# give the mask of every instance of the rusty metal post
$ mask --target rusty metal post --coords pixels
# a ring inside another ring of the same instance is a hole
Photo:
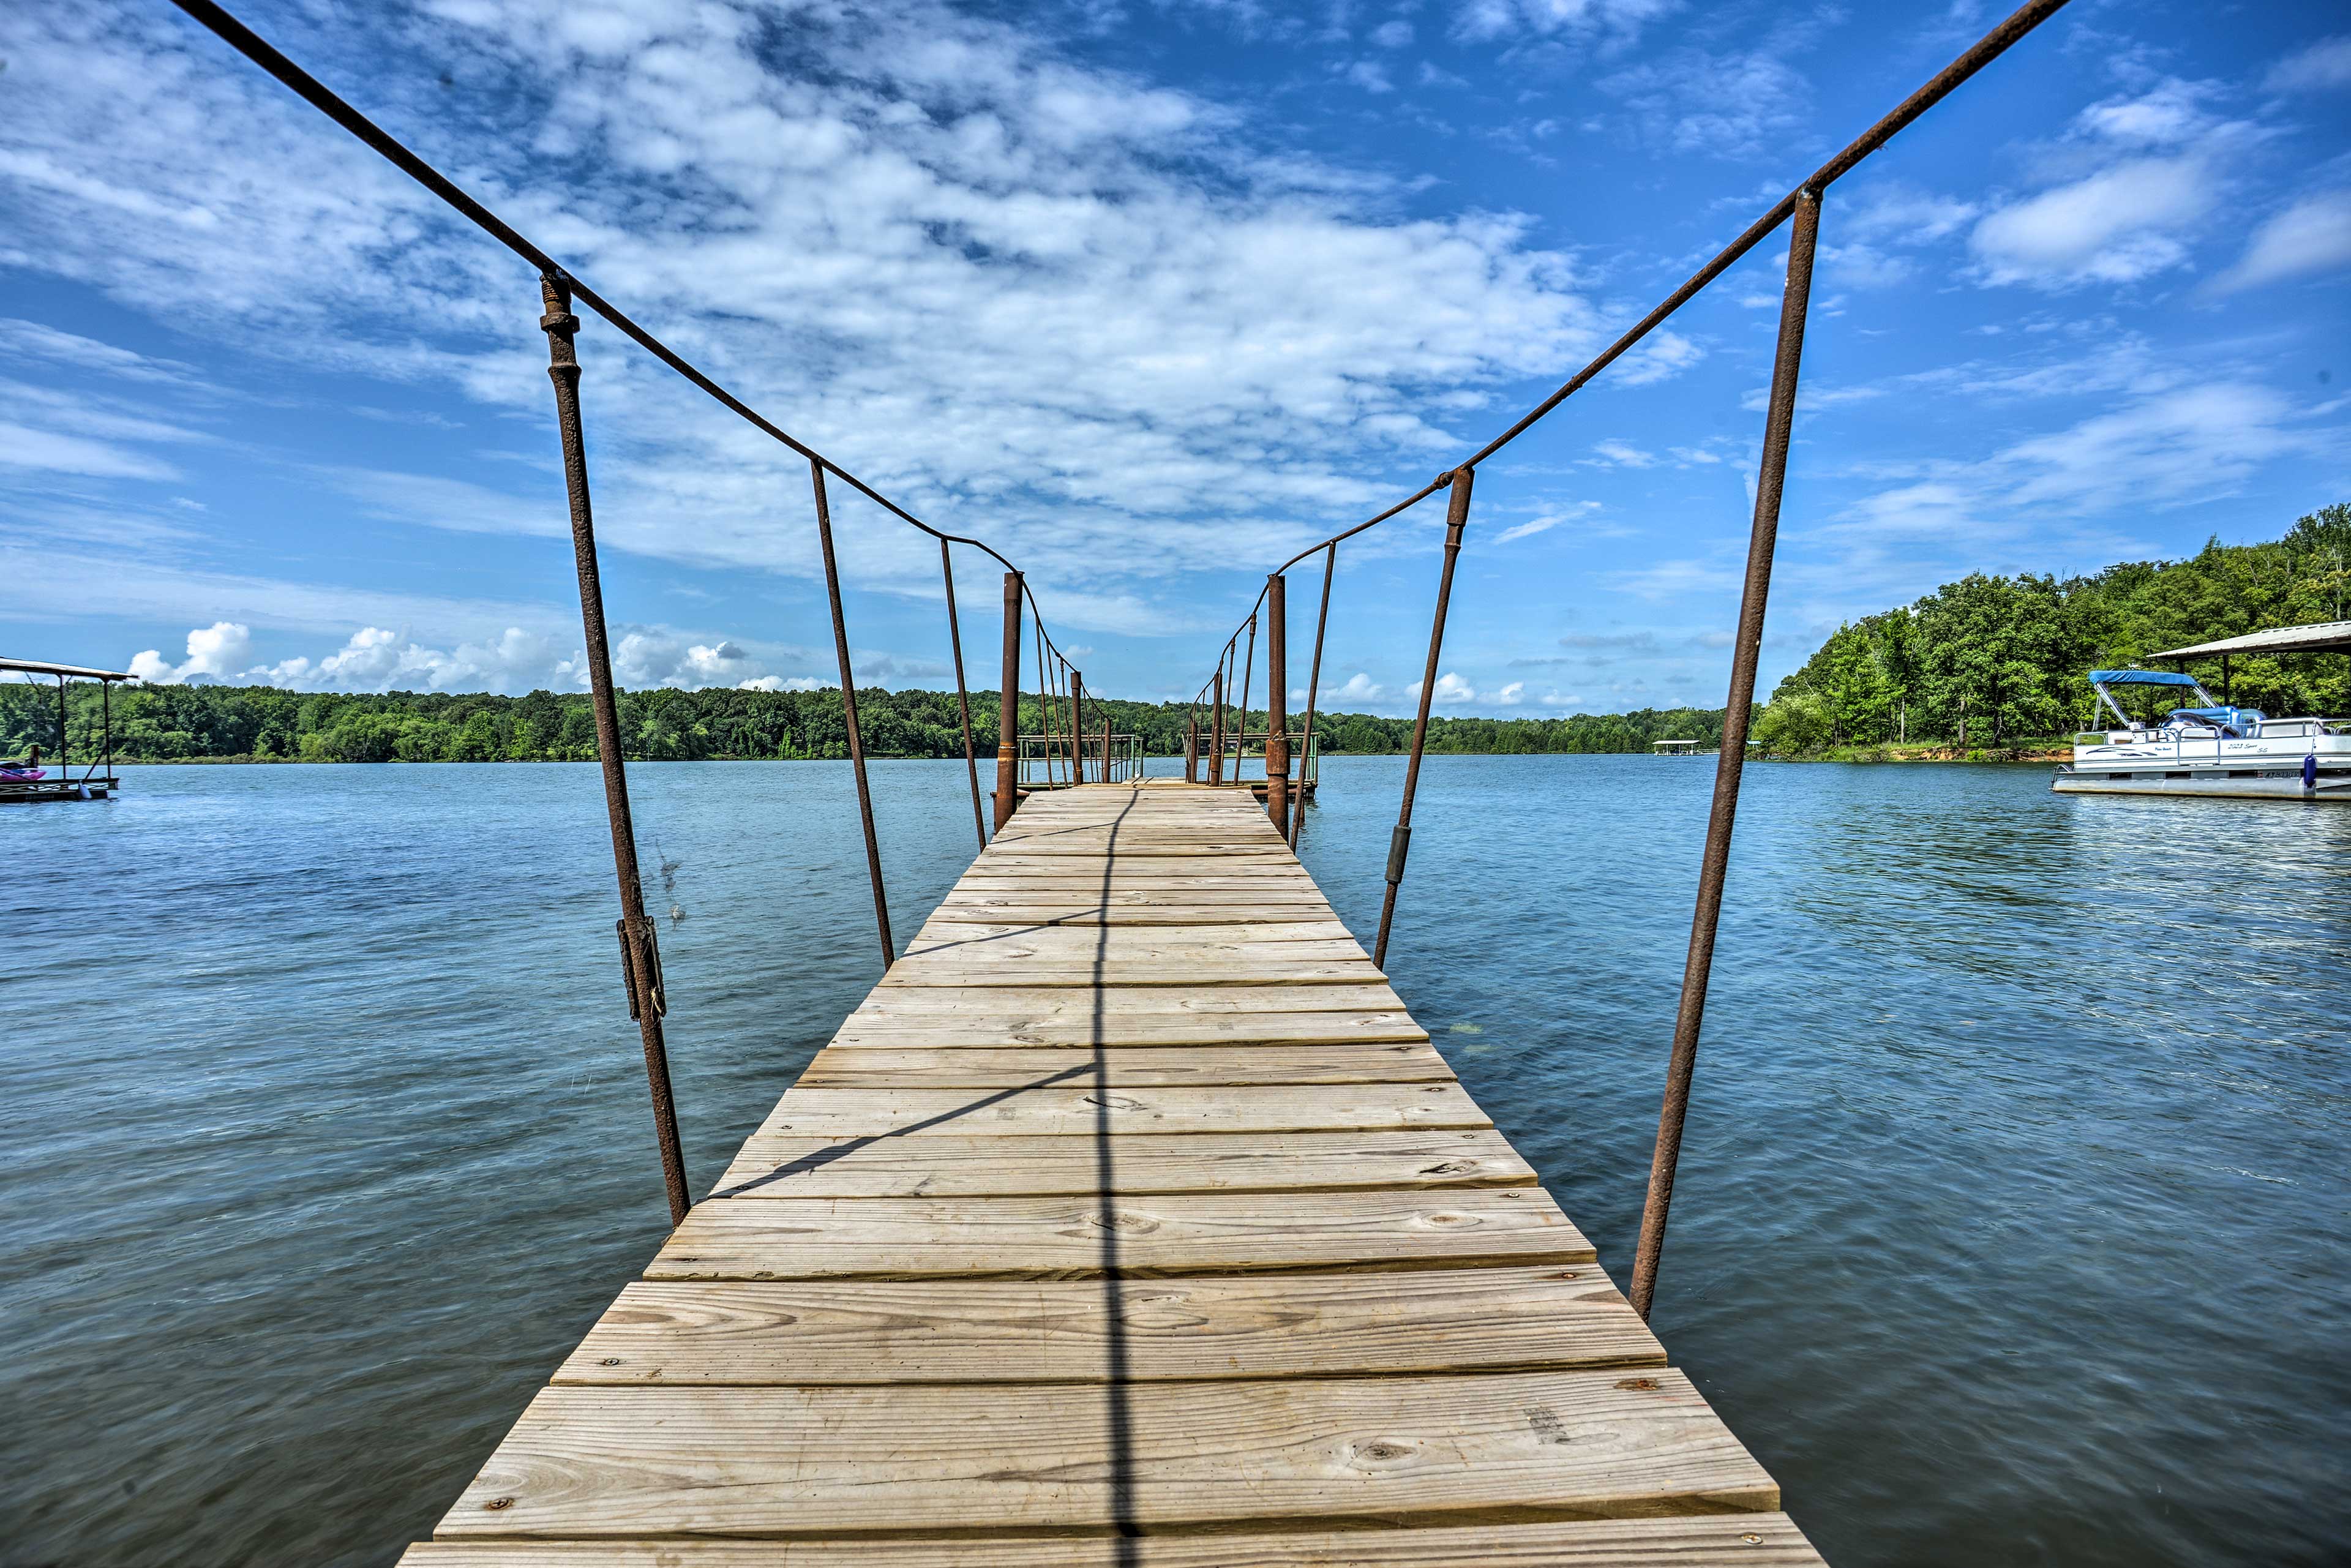
[[[963,741],[967,770],[976,832],[981,848],[986,848],[987,835],[971,727],[969,705],[949,543],[942,538],[940,545],[951,645],[953,649]]]
[[[1186,737],[1185,779],[1187,784],[1197,783],[1198,744],[1198,718],[1196,703],[1193,713],[1188,716]]]
[[[1234,762],[1234,779],[1237,783],[1242,781],[1242,766],[1246,752],[1247,727],[1253,675],[1254,645],[1257,638],[1258,616],[1253,611],[1248,623],[1248,640],[1238,706],[1238,716]]]
[[[1268,784],[1267,811],[1276,830],[1287,841],[1290,832],[1290,810],[1289,779],[1290,755],[1286,727],[1286,581],[1278,572],[1268,579],[1266,609],[1269,652],[1269,680],[1266,759]]]
[[[1409,842],[1411,816],[1422,759],[1456,565],[1469,507],[1475,472],[1466,465],[1452,471],[1443,559],[1429,644],[1397,823],[1393,832],[1385,875],[1386,884],[1374,956],[1375,965],[1384,967],[1398,891],[1403,877]]]
[[[631,1016],[639,1025],[659,1150],[673,1225],[682,1221],[691,1205],[674,1110],[663,1022],[666,1003],[655,925],[645,914],[621,742],[594,535],[579,399],[580,371],[573,340],[580,322],[572,311],[569,279],[551,274],[542,277],[542,329],[547,333],[570,515],[570,522],[598,747],[622,915],[617,924]]]
[[[59,726],[57,765],[60,782],[68,782],[68,722],[66,676],[60,674],[57,677],[57,707]]]
[[[1003,583],[1003,622],[999,701],[999,742],[997,759],[997,787],[994,803],[994,828],[1000,832],[1012,815],[1018,804],[1018,753],[1022,577],[1018,571],[1007,570]]]
[[[1213,679],[1212,734],[1208,765],[1208,782],[1212,787],[1222,784],[1225,737],[1224,718],[1225,709],[1225,664],[1221,658]],[[1230,651],[1229,645],[1226,652],[1228,656]]]
[[[1069,670],[1069,717],[1073,784],[1081,785],[1086,781],[1083,751],[1084,721],[1083,709],[1084,690],[1081,672],[1072,668]]]
[[[1102,733],[1102,772],[1100,781],[1106,784],[1114,782],[1111,750],[1112,736],[1112,719],[1105,707],[1103,711]]]
[[[110,779],[113,775],[110,722],[110,682],[101,681],[102,729],[105,756],[104,773]]]
[[[1314,724],[1319,689],[1319,678],[1335,560],[1335,540],[1326,548],[1326,560],[1311,672],[1303,733],[1304,758],[1301,762],[1300,799],[1294,806],[1288,838],[1293,852],[1296,848],[1304,815],[1303,789],[1306,767],[1314,763],[1318,755],[1314,740]]]
[[[1060,689],[1059,682],[1065,677],[1064,663],[1057,652],[1048,656],[1040,622],[1035,632],[1040,667],[1040,736],[1042,746],[1046,786],[1050,788],[1056,784],[1061,771],[1059,754],[1056,695]]]
[[[854,776],[879,937],[886,969],[894,964],[894,953],[856,701],[849,642],[846,632],[839,575],[831,525],[824,467],[813,459],[810,464],[817,521],[842,691],[849,748]]]
[[[1632,1281],[1631,1302],[1646,1321],[1652,1304],[1700,1032],[1741,778],[1783,488],[1819,226],[1820,192],[1800,191],[1792,225],[1791,246],[1729,693],[1667,1078]]]

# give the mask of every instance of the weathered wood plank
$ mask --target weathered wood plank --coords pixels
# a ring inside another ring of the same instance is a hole
[[[480,1541],[421,1542],[402,1560],[402,1568],[1822,1568],[1823,1561],[1787,1515],[1774,1511],[1707,1516],[1385,1530],[1110,1538],[970,1538],[928,1542],[902,1540],[574,1542]]]
[[[1405,1003],[1383,978],[1349,987],[1334,985],[1226,987],[1206,982],[1175,994],[1159,988],[1103,988],[1097,996],[1073,996],[1061,988],[996,988],[977,996],[963,997],[928,988],[873,991],[852,1016],[852,1019],[920,1015],[1030,1013],[1039,1018],[1130,1012],[1256,1016],[1271,1010],[1400,1012]]]
[[[1391,1274],[1266,1275],[1123,1281],[1107,1291],[1102,1281],[947,1281],[632,1283],[554,1375],[556,1384],[624,1386],[716,1386],[1203,1380],[1538,1370],[1664,1364],[1664,1351],[1596,1263]]]
[[[1123,1087],[1113,1071],[1109,1088],[1097,1087],[1091,1067],[1018,1090],[836,1090],[796,1087],[782,1096],[760,1131],[820,1136],[917,1135],[935,1129],[967,1135],[1006,1133],[1095,1136],[1102,1133],[1259,1132],[1491,1126],[1491,1123],[1458,1083],[1374,1084],[1239,1089]]]
[[[1333,1044],[1310,1047],[1167,1050],[1123,1055],[1103,1065],[1107,1080],[1121,1090],[1185,1085],[1215,1086],[1405,1083],[1453,1081],[1454,1073],[1426,1042],[1384,1045]],[[799,1087],[812,1089],[1002,1088],[1061,1080],[1075,1069],[1092,1078],[1095,1060],[1092,1049],[917,1047],[860,1049],[836,1045],[820,1051],[797,1081]]]
[[[1179,962],[1222,956],[1244,961],[1263,955],[1276,959],[1368,957],[1343,924],[1332,920],[1234,923],[1137,930],[1096,926],[1081,929],[1019,923],[956,923],[939,932],[927,926],[901,953],[900,962],[946,955],[972,964],[1023,963],[1038,958],[1064,961],[1102,956],[1128,962],[1164,957]]]
[[[871,1015],[852,1018],[833,1039],[832,1046],[854,1049],[1009,1049],[1080,1046],[1121,1050],[1241,1045],[1267,1047],[1423,1041],[1429,1037],[1404,1012],[1271,1012],[1259,1018],[1232,1014],[1138,1013],[1113,1010],[1097,1019],[1081,1014],[1037,1017],[1027,1014]]]
[[[1190,967],[1170,957],[1143,962],[1107,960],[1098,964],[1042,959],[999,966],[957,966],[902,960],[885,975],[880,985],[893,989],[935,987],[1101,987],[1288,986],[1326,982],[1353,986],[1387,977],[1367,960],[1254,961],[1220,957]]]
[[[1115,1141],[1111,1176],[1121,1197],[1196,1191],[1275,1191],[1534,1185],[1535,1173],[1499,1133],[1489,1129],[1262,1134],[1127,1134]],[[865,1197],[1092,1196],[1102,1191],[1102,1152],[1092,1139],[1049,1135],[962,1136],[943,1131],[914,1137],[819,1139],[790,1134],[757,1133],[743,1145],[713,1193],[750,1197]]]
[[[1181,1273],[1476,1267],[1486,1263],[1593,1262],[1593,1248],[1541,1187],[1490,1187],[1427,1192],[1375,1190],[1284,1193],[1277,1204],[1253,1194],[1199,1193],[1082,1197],[720,1199],[695,1206],[646,1268],[645,1279],[684,1280],[1150,1277]],[[1114,1152],[1110,1184],[1117,1191]]]
[[[558,1386],[542,1391],[440,1525],[438,1535],[762,1535],[973,1531],[1260,1528],[1281,1524],[1415,1525],[1776,1508],[1779,1491],[1679,1373],[1663,1367],[1631,1377],[1612,1370],[1449,1377],[1224,1384],[1140,1384],[1083,1393],[1054,1386],[611,1390]]]

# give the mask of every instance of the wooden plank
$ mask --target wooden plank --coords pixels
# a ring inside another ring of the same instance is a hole
[[[1158,957],[1187,960],[1219,955],[1247,960],[1263,954],[1278,957],[1343,958],[1369,956],[1343,925],[1335,919],[1309,921],[1291,920],[1255,925],[1234,923],[1138,931],[1107,927],[1077,929],[1019,923],[960,923],[935,935],[928,929],[907,944],[900,961],[950,954],[970,964],[1102,957],[1132,961]]]
[[[1535,1173],[1499,1134],[1489,1128],[1271,1134],[1125,1134],[1115,1141],[1111,1176],[1121,1197],[1197,1191],[1329,1190],[1375,1187],[1407,1188],[1534,1185]],[[869,1197],[1091,1196],[1102,1188],[1102,1151],[1092,1139],[1018,1134],[968,1137],[940,1131],[915,1137],[822,1139],[761,1132],[746,1141],[713,1193],[748,1197]]]
[[[1418,1042],[1386,1045],[1334,1044],[1312,1047],[1165,1050],[1123,1056],[1102,1064],[1108,1082],[1122,1090],[1142,1087],[1405,1083],[1452,1081],[1455,1075],[1431,1046]],[[1092,1083],[1096,1060],[1092,1048],[939,1048],[858,1049],[835,1045],[820,1052],[799,1079],[798,1087],[815,1089],[1001,1088],[1062,1080],[1077,1070]]]
[[[1253,925],[1267,926],[1322,918],[1316,906],[1304,904],[1256,906],[1182,904],[1103,907],[1099,901],[986,905],[943,905],[935,910],[921,930],[922,936],[952,935],[956,928],[967,925],[1000,924],[1029,927],[1162,926],[1179,927]]]
[[[925,1542],[903,1540],[562,1542],[496,1540],[419,1543],[402,1559],[402,1568],[1823,1568],[1823,1561],[1787,1515],[1774,1511],[1684,1517],[1339,1531],[1318,1531],[1131,1538],[971,1538]]]
[[[1113,1071],[1108,1090],[1096,1087],[1090,1071],[1060,1082],[1010,1091],[791,1089],[763,1122],[761,1131],[819,1136],[920,1135],[934,1129],[969,1136],[1002,1133],[1094,1136],[1101,1133],[1270,1132],[1395,1128],[1463,1128],[1492,1125],[1458,1083],[1374,1084],[1240,1089],[1123,1087]]]
[[[1201,1193],[1061,1197],[721,1199],[696,1205],[665,1241],[643,1275],[652,1280],[896,1279],[989,1276],[1008,1278],[1146,1277],[1180,1273],[1475,1267],[1488,1263],[1591,1262],[1593,1248],[1541,1187],[1490,1187],[1427,1192],[1370,1190],[1284,1193],[1276,1204],[1257,1194]]]
[[[1192,987],[1204,984],[1236,986],[1288,986],[1326,982],[1353,986],[1387,977],[1366,960],[1265,961],[1259,964],[1221,957],[1190,967],[1170,957],[1143,962],[1105,961],[1100,964],[1036,960],[1017,965],[966,966],[902,961],[888,972],[880,984],[892,989],[927,987]]]
[[[832,1046],[855,1049],[1015,1049],[1098,1045],[1108,1050],[1168,1050],[1184,1046],[1251,1046],[1267,1047],[1425,1041],[1428,1036],[1405,1012],[1270,1012],[1259,1019],[1235,1014],[1137,1013],[1108,1011],[1099,1020],[1082,1014],[1035,1017],[1029,1014],[873,1015],[852,1018],[833,1039]]]
[[[993,1015],[1020,1012],[1041,1018],[1126,1012],[1196,1014],[1201,1016],[1259,1015],[1271,1010],[1396,1012],[1405,1003],[1384,979],[1349,987],[1320,985],[1301,987],[1222,987],[1205,983],[1173,995],[1163,988],[1127,989],[1105,987],[1097,997],[1073,997],[1063,989],[1002,988],[967,998],[926,988],[903,991],[876,990],[851,1015],[852,1019],[966,1013]]]
[[[1050,1386],[611,1390],[559,1386],[543,1390],[441,1523],[437,1535],[764,1535],[972,1531],[1261,1528],[1283,1523],[1387,1526],[1776,1508],[1779,1491],[1678,1372],[1662,1367],[1633,1377],[1608,1371],[1237,1384],[1141,1384],[1098,1391]],[[1127,1438],[1113,1454],[1113,1425]]]
[[[840,1385],[930,1383],[1102,1383],[1112,1378],[1165,1381],[1510,1371],[1664,1364],[1664,1351],[1596,1263],[1385,1274],[1263,1275],[1121,1282],[1108,1291],[1101,1281],[947,1281],[632,1283],[556,1373],[556,1384],[622,1386]]]

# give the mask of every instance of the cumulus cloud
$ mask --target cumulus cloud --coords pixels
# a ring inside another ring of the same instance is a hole
[[[2254,233],[2241,260],[2213,280],[2217,290],[2231,291],[2336,269],[2351,264],[2351,190],[2325,193],[2304,199],[2263,223]]]
[[[1447,672],[1439,674],[1432,699],[1433,705],[1460,705],[1475,700],[1477,694],[1473,685],[1457,673]],[[1415,680],[1406,689],[1406,695],[1416,701],[1423,688],[1424,682]]]
[[[1499,706],[1510,706],[1520,705],[1524,699],[1525,682],[1521,681],[1513,681],[1503,685],[1494,694],[1491,700]]]
[[[150,684],[183,684],[193,680],[224,680],[238,673],[250,654],[251,629],[244,623],[222,621],[203,628],[192,629],[185,638],[186,659],[175,665],[162,656],[160,650],[145,650],[134,655],[127,667],[131,675]]]
[[[2154,276],[2187,263],[2192,232],[2220,202],[2228,162],[2257,135],[2246,123],[2220,120],[2206,108],[2213,89],[2173,79],[2137,95],[2105,100],[2084,110],[2044,162],[2065,176],[2049,188],[1996,207],[1976,222],[1969,239],[1981,282],[2062,289],[2092,283],[2125,284]]]
[[[1375,702],[1381,699],[1384,694],[1384,687],[1371,679],[1367,674],[1360,671],[1352,676],[1332,695],[1334,700],[1365,703]]]

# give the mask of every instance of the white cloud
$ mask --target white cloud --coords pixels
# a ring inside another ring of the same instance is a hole
[[[737,683],[738,689],[771,692],[785,691],[810,691],[823,689],[829,685],[837,685],[837,682],[827,683],[813,677],[784,677],[768,675]]]
[[[179,471],[168,464],[143,455],[119,445],[61,432],[36,428],[0,420],[0,467],[48,471],[89,477],[170,481],[179,477]]]
[[[1656,465],[1658,460],[1655,454],[1635,447],[1621,439],[1610,438],[1594,444],[1593,450],[1595,455],[1595,460],[1605,465],[1645,468]]]
[[[1611,368],[1611,374],[1622,384],[1629,386],[1646,385],[1667,380],[1704,360],[1705,350],[1695,342],[1672,330],[1661,329],[1655,331]]]
[[[1400,19],[1392,19],[1374,29],[1371,35],[1372,42],[1378,47],[1388,48],[1400,48],[1414,41],[1415,30],[1409,22]]]
[[[1990,283],[2063,287],[2087,282],[2128,283],[2177,266],[2188,258],[2188,248],[2177,234],[2210,213],[2220,193],[2213,170],[2194,159],[2138,159],[2013,204],[1983,218],[1970,241]]]
[[[2044,152],[2043,162],[2060,183],[1991,211],[1977,222],[1969,240],[1981,282],[2062,289],[2092,283],[2126,284],[2181,266],[2189,259],[2189,241],[2221,197],[2228,164],[2260,134],[2246,122],[2220,120],[2203,107],[2216,90],[2209,85],[2166,79],[2140,94],[2102,101],[2080,111],[2063,141]]]
[[[1373,681],[1366,673],[1357,672],[1332,695],[1334,700],[1366,703],[1379,701],[1384,694],[1384,686]]]
[[[1673,153],[1748,158],[1771,151],[1772,141],[1801,126],[1812,99],[1808,82],[1784,57],[1797,41],[1791,38],[1749,51],[1714,52],[1690,47],[1599,79],[1599,89],[1625,101],[1648,141]]]
[[[2331,192],[2307,197],[2263,223],[2254,233],[2241,259],[2214,280],[2216,289],[2235,290],[2341,267],[2351,263],[2351,190]]]
[[[240,673],[249,655],[252,636],[248,625],[222,620],[204,628],[192,629],[185,638],[186,659],[175,666],[162,657],[159,650],[145,650],[134,655],[128,667],[129,673],[150,684],[183,684],[194,677],[225,680]]]
[[[1465,39],[1487,40],[1519,35],[1547,37],[1562,34],[1600,37],[1614,47],[1631,44],[1646,23],[1677,10],[1680,0],[1464,0],[1456,13],[1454,32]]]
[[[1432,700],[1433,704],[1464,704],[1474,700],[1477,695],[1474,685],[1456,673],[1447,671],[1438,676]],[[1422,690],[1423,682],[1415,681],[1406,689],[1407,696],[1416,701]]]
[[[1507,706],[1520,705],[1524,699],[1524,681],[1515,681],[1507,684],[1493,695],[1492,700],[1498,705]]]
[[[2266,76],[2264,84],[2272,92],[2317,91],[2351,87],[2351,36],[2326,38],[2277,63]]]

